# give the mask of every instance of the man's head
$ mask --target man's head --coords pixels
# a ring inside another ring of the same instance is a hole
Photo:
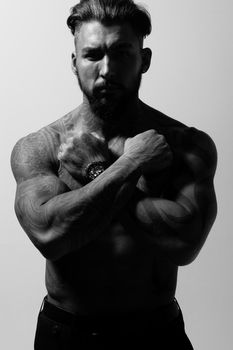
[[[150,65],[151,53],[150,49],[143,47],[143,40],[151,31],[151,24],[149,15],[144,9],[138,6],[132,0],[81,0],[79,4],[73,7],[67,22],[75,38],[75,54],[72,55],[73,68],[78,78],[79,83],[84,95],[88,100],[93,111],[101,117],[106,118],[117,115],[119,116],[126,106],[133,99],[138,96],[138,92],[141,80],[141,75],[147,71]]]

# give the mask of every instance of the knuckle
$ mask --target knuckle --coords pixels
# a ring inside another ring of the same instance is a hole
[[[160,134],[159,137],[160,137],[160,141],[164,143],[166,143],[166,140],[164,135]]]
[[[149,129],[151,130],[148,130],[141,134],[143,136],[149,137],[149,138],[153,137],[157,134],[155,130],[153,129]]]
[[[154,129],[152,131],[151,129],[151,134],[153,137],[157,137],[159,135],[157,131]]]

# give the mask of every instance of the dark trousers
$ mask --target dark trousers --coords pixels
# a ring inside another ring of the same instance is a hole
[[[194,350],[185,332],[182,313],[180,309],[177,317],[166,324],[161,325],[158,321],[154,321],[153,313],[136,313],[132,315],[126,314],[121,314],[120,319],[117,314],[106,315],[102,318],[94,319],[87,318],[83,316],[77,317],[64,311],[49,303],[45,300],[39,313],[35,339],[35,350],[83,350],[90,349],[112,350],[116,349],[121,350],[125,349],[130,350],[136,348],[147,350],[147,349],[160,350],[176,349],[183,350]],[[121,329],[121,321],[127,324],[127,333]]]

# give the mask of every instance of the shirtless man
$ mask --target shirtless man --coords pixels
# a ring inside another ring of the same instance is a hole
[[[150,18],[145,10],[136,6],[132,1],[84,0],[73,8],[67,23],[75,37],[75,52],[72,56],[73,69],[78,79],[83,95],[83,103],[76,109],[57,121],[18,141],[12,153],[12,169],[17,182],[15,209],[20,223],[31,240],[46,259],[46,285],[48,293],[42,305],[39,315],[35,340],[35,349],[84,349],[93,348],[110,349],[122,347],[132,348],[140,344],[147,350],[151,341],[154,349],[193,349],[184,330],[182,314],[175,297],[178,266],[191,263],[196,257],[204,243],[216,217],[216,200],[213,183],[216,165],[216,148],[210,137],[203,132],[183,124],[146,105],[139,99],[138,94],[142,74],[150,68],[151,50],[143,47],[143,39],[151,30]]]

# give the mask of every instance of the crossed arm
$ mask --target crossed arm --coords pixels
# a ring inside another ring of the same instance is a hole
[[[44,133],[37,133],[20,140],[13,149],[11,160],[12,168],[17,184],[17,189],[15,201],[15,211],[21,225],[33,243],[47,259],[56,260],[65,255],[73,252],[88,244],[106,229],[120,210],[125,206],[132,194],[140,175],[136,166],[126,157],[121,157],[96,179],[83,187],[77,185],[77,189],[71,191],[64,182],[59,179],[49,157],[47,148],[49,136]]]
[[[217,205],[213,181],[216,168],[217,154],[215,146],[212,140],[204,133],[199,132],[195,135],[192,148],[182,152],[182,161],[184,165],[184,171],[174,180],[173,185],[175,190],[171,196],[167,198],[156,198],[145,196],[140,190],[136,193],[134,201],[131,206],[131,210],[134,216],[143,229],[149,234],[153,242],[177,265],[184,265],[193,261],[199,253],[215,220],[217,211]]]
[[[40,136],[36,135],[19,142],[12,153],[12,168],[18,185],[16,194],[15,209],[20,223],[35,245],[47,259],[55,260],[79,249],[98,237],[118,216],[127,203],[130,203],[132,213],[145,232],[149,234],[153,242],[175,263],[179,265],[186,264],[193,260],[201,248],[214,221],[216,214],[216,202],[213,185],[213,180],[216,164],[216,152],[214,144],[206,135],[200,137],[199,143],[203,145],[208,162],[204,159],[202,154],[197,147],[183,154],[187,171],[173,184],[177,189],[171,198],[150,198],[138,192],[136,185],[141,174],[135,163],[124,154],[103,173],[89,184],[71,191],[58,177],[53,169],[43,142],[37,142]]]

